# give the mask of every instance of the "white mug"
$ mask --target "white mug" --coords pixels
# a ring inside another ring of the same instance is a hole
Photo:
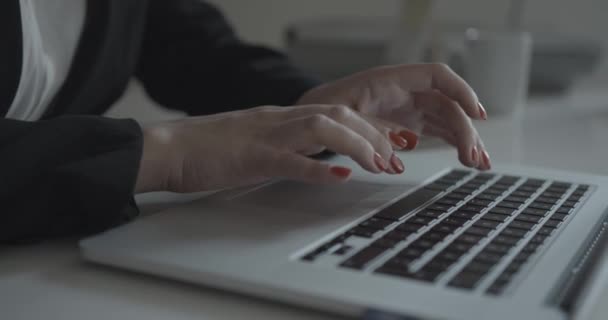
[[[520,31],[489,31],[470,28],[463,32],[452,32],[436,35],[432,47],[430,60],[447,63],[457,71],[473,88],[490,116],[510,115],[521,109],[525,105],[527,98],[532,52],[532,39],[529,33]]]
[[[512,115],[523,108],[527,99],[532,53],[532,38],[529,33],[520,31],[481,31],[477,29],[470,29],[466,31],[463,53],[463,77],[475,91],[490,117],[494,115]]]

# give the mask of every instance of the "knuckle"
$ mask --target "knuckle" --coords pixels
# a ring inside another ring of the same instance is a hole
[[[322,114],[314,114],[307,118],[307,123],[308,129],[315,131],[316,131],[329,125],[330,119],[326,116]]]
[[[440,73],[448,73],[452,72],[452,70],[447,64],[443,63],[432,63],[431,66],[433,69]]]
[[[352,111],[348,106],[344,105],[335,105],[330,108],[329,112],[329,116],[334,119],[339,120],[343,120],[348,118],[352,116]]]

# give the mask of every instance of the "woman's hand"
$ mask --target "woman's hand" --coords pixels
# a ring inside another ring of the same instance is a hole
[[[407,146],[407,141],[396,133],[405,131],[404,127],[361,114],[344,105],[304,105],[293,107],[279,107],[265,106],[242,111],[232,112],[162,123],[144,128],[144,148],[136,188],[136,193],[163,190],[178,192],[192,192],[244,185],[265,181],[270,178],[280,177],[315,183],[332,183],[346,181],[352,171],[348,168],[334,166],[306,157],[328,149],[350,157],[366,170],[375,173],[400,173],[404,171],[403,165],[393,152],[393,148],[401,149]],[[392,139],[392,145],[389,141],[389,132]]]
[[[358,73],[346,78],[320,86],[309,91],[298,101],[303,104],[320,103],[341,104],[346,105],[363,114],[378,118],[409,129],[419,134],[437,136],[457,147],[460,161],[465,165],[484,170],[491,168],[490,158],[477,132],[472,124],[471,119],[486,119],[486,113],[471,87],[448,67],[442,64],[420,64],[380,67]],[[409,148],[416,147],[411,142]]]

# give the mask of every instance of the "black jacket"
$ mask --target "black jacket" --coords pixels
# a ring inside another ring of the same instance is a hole
[[[0,119],[0,242],[28,241],[48,237],[96,232],[133,218],[138,213],[133,201],[133,190],[141,156],[142,140],[141,129],[135,121],[111,119],[99,116],[120,97],[132,77],[137,77],[144,85],[149,95],[160,104],[195,115],[216,113],[262,105],[286,105],[295,102],[302,93],[316,83],[292,67],[284,56],[274,51],[241,42],[219,12],[208,4],[195,0],[89,0],[83,34],[67,80],[41,121],[31,122]],[[0,107],[0,114],[6,114],[18,86],[22,61],[21,26],[18,0],[1,0],[0,5]]]

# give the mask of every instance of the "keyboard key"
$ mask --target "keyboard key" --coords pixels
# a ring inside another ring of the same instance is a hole
[[[494,265],[500,261],[504,255],[503,253],[499,253],[491,252],[485,249],[484,250],[477,254],[477,255],[474,260],[478,262],[483,263]]]
[[[409,233],[409,234],[413,234],[420,230],[420,229],[424,227],[424,225],[413,223],[406,221],[406,222],[399,225],[394,229],[397,230]]]
[[[501,231],[500,235],[502,235],[517,238],[522,238],[526,235],[527,231],[528,230],[523,230],[518,228],[514,228],[509,226]]]
[[[464,269],[466,272],[470,273],[481,274],[485,274],[492,269],[494,265],[483,263],[474,260],[468,263]]]
[[[454,264],[454,261],[449,260],[445,260],[435,257],[422,267],[422,269],[433,270],[439,273],[443,272],[449,268],[450,266]]]
[[[553,205],[559,201],[559,199],[547,197],[541,196],[540,196],[535,199],[535,202],[542,203],[544,203],[548,204]]]
[[[442,232],[434,231],[432,228],[431,230],[425,233],[424,234],[421,238],[424,239],[431,241],[438,242],[440,242],[444,240],[448,235],[448,234]]]
[[[515,211],[514,209],[510,208],[493,207],[489,212],[490,213],[500,214],[509,215],[513,214]]]
[[[535,223],[526,222],[520,221],[514,220],[516,221],[512,221],[509,225],[509,228],[513,228],[517,229],[528,230],[532,229],[534,227]]]
[[[568,214],[572,212],[574,210],[571,208],[565,207],[561,207],[556,210],[557,213],[561,213]]]
[[[447,260],[455,262],[456,261],[463,255],[459,254],[461,253],[448,251],[444,249],[444,250],[440,252],[437,256],[437,258],[439,258],[443,260]]]
[[[470,220],[475,217],[478,213],[467,211],[458,210],[451,214],[452,217],[461,218],[465,219]]]
[[[490,220],[486,220],[482,218],[474,223],[473,226],[491,229],[493,229],[500,225],[500,222]]]
[[[557,228],[561,222],[562,221],[554,220],[549,220],[542,226],[552,228]]]
[[[467,204],[480,206],[485,207],[486,207],[492,203],[492,201],[481,199],[479,197],[475,197],[467,202]]]
[[[536,215],[520,214],[515,219],[515,220],[520,221],[527,222],[535,224],[539,222],[543,217],[537,216]]]
[[[487,193],[484,192],[476,196],[477,199],[487,200],[492,202],[496,200],[498,197],[499,196]]]
[[[520,190],[515,190],[509,195],[515,196],[528,198],[532,196],[533,192],[526,191]]]
[[[553,204],[542,203],[540,202],[535,201],[529,205],[528,208],[531,208],[543,210],[551,210],[553,206]]]
[[[410,231],[406,231],[395,229],[390,231],[382,237],[385,238],[400,241],[407,239],[410,235],[414,234],[415,232]]]
[[[498,244],[500,244],[510,246],[515,246],[520,240],[520,238],[510,237],[511,236],[506,236],[501,233],[502,234],[497,235],[492,241]]]
[[[368,246],[357,253],[340,264],[341,266],[354,269],[362,269],[370,262],[385,252],[385,248],[376,247],[372,246]]]
[[[561,221],[564,221],[568,216],[567,214],[561,213],[554,213],[551,217],[550,219]]]
[[[577,202],[570,201],[566,201],[560,206],[568,208],[574,208],[576,206]]]
[[[445,196],[444,198],[449,199],[460,201],[462,201],[470,194],[465,193],[461,193],[457,192],[454,191]]]
[[[449,286],[454,287],[466,289],[473,289],[479,281],[481,278],[483,276],[477,273],[471,273],[461,272],[453,278],[448,284]]]
[[[468,243],[473,245],[477,244],[480,240],[484,238],[484,236],[483,236],[472,234],[463,233],[454,240],[457,242],[461,242]]]
[[[499,222],[503,222],[509,218],[509,215],[501,214],[499,214],[490,212],[483,215],[483,218],[487,220],[491,220]]]
[[[411,248],[418,249],[425,251],[429,250],[430,249],[438,243],[438,241],[434,241],[432,240],[419,238],[413,242],[407,247]]]
[[[530,243],[526,244],[522,250],[522,252],[534,253],[536,250],[541,244],[537,243],[528,242]]]
[[[349,231],[350,234],[365,238],[372,238],[379,230],[362,227],[357,226]]]
[[[465,224],[468,220],[468,219],[461,218],[451,215],[441,221],[440,224],[451,225],[453,226],[460,227]]]
[[[492,229],[487,228],[483,227],[471,226],[465,232],[465,234],[469,234],[482,236],[484,237],[488,235],[492,230]]]
[[[538,190],[538,187],[534,186],[527,185],[523,185],[517,188],[517,190],[519,190],[534,193]]]
[[[457,254],[463,254],[471,249],[474,245],[470,244],[471,243],[458,242],[454,242],[446,247],[444,250],[448,252],[451,252]]]
[[[520,205],[522,204],[513,202],[506,201],[502,201],[497,204],[497,207],[509,208],[517,210],[518,209],[522,206]]]
[[[504,254],[505,254],[510,251],[512,247],[507,245],[503,245],[492,241],[492,242],[486,245],[484,249],[491,253]]]
[[[409,219],[404,223],[409,224],[415,224],[426,225],[435,219],[433,218],[427,217],[416,214],[415,216]]]
[[[391,220],[382,219],[374,217],[373,217],[366,220],[359,224],[360,227],[364,227],[378,230],[382,230],[393,223],[393,221]]]
[[[467,211],[471,212],[480,213],[485,207],[473,205],[467,204],[465,204],[465,205],[459,208],[459,209],[463,211]]]
[[[546,210],[537,209],[528,207],[522,211],[523,214],[534,215],[543,217],[544,216],[549,212]]]
[[[413,210],[419,207],[433,198],[438,195],[440,191],[423,188],[419,189],[393,204],[388,207],[383,209],[378,213],[374,216],[391,220],[398,220]]]
[[[559,192],[554,192],[546,191],[542,193],[541,196],[545,197],[554,198],[560,199],[563,195],[563,193]]]
[[[401,240],[396,239],[388,237],[383,237],[376,240],[372,243],[371,242],[371,246],[386,248],[392,248],[396,246],[397,244],[401,242]]]
[[[408,261],[413,261],[418,259],[426,252],[427,248],[412,247],[411,245],[401,250],[395,257],[391,258],[391,260],[399,258],[404,259],[404,258]]]
[[[553,233],[554,229],[555,228],[550,227],[546,227],[544,226],[540,228],[537,233],[538,234],[546,236],[550,236]]]
[[[431,210],[438,211],[446,212],[454,205],[447,205],[436,203],[434,203],[427,207],[427,208]]]
[[[450,208],[458,204],[461,200],[452,199],[448,198],[441,198],[443,199],[439,199],[436,203],[437,204],[448,207],[450,207]]]
[[[497,197],[502,195],[506,190],[507,189],[503,189],[495,188],[492,187],[487,189],[483,192],[486,194],[493,195],[497,196]]]
[[[503,200],[515,203],[523,204],[529,199],[526,197],[512,196],[508,196]]]
[[[450,234],[452,233],[460,227],[452,225],[446,224],[439,224],[432,228],[438,232],[447,233],[445,234]]]
[[[424,210],[416,215],[420,216],[425,217],[433,219],[439,218],[440,216],[444,214],[444,212],[431,210]]]

